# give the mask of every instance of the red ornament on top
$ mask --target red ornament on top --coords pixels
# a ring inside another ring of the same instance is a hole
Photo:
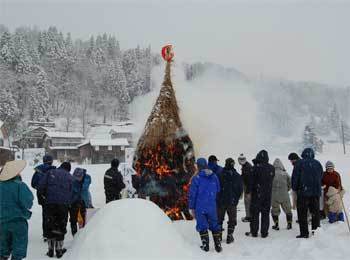
[[[166,45],[162,48],[161,54],[164,60],[168,62],[172,61],[173,57],[174,57],[173,46],[170,44]]]

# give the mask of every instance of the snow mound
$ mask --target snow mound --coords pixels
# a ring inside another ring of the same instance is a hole
[[[102,259],[106,260],[113,259],[191,259],[191,250],[184,241],[183,237],[179,234],[170,220],[159,207],[150,201],[139,199],[125,199],[112,202],[99,210],[86,226],[75,238],[71,248],[67,253],[66,259],[79,259],[90,260]]]

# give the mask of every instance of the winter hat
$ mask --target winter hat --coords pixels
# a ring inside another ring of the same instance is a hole
[[[63,162],[60,166],[59,168],[62,168],[69,172],[70,172],[71,168],[71,166],[70,162]]]
[[[247,160],[243,153],[241,153],[238,158],[238,161],[240,165],[244,165],[247,161]]]
[[[215,155],[210,155],[208,158],[208,162],[215,162],[219,161]]]
[[[111,162],[111,167],[114,168],[118,168],[119,164],[120,164],[119,160],[115,158],[115,160],[114,158]]]
[[[11,161],[7,162],[4,166],[0,171],[0,181],[6,181],[11,179],[15,177],[21,173],[25,167],[26,165],[26,161],[22,160],[14,160],[16,161]]]
[[[225,161],[225,167],[228,168],[234,168],[235,163],[234,159],[231,158],[227,158]]]
[[[46,155],[44,156],[43,157],[43,163],[49,164],[53,162],[53,157],[50,155]]]
[[[327,161],[325,165],[326,169],[326,170],[330,169],[334,170],[335,166],[333,162],[329,161]]]
[[[199,158],[196,163],[199,170],[206,169],[208,168],[208,166],[207,162],[205,158]]]
[[[86,173],[86,169],[80,168],[76,168],[73,173],[73,177],[78,180],[80,180]]]
[[[297,153],[293,153],[295,152],[291,153],[288,155],[288,160],[294,160],[292,161],[296,160],[299,160],[300,158]]]

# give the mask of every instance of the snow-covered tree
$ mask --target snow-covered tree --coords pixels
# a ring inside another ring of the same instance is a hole
[[[16,124],[19,120],[19,111],[17,107],[17,104],[13,97],[11,92],[2,85],[0,85],[0,120],[6,123],[6,124],[10,129],[8,130],[10,130],[15,127]]]
[[[31,120],[38,121],[49,121],[49,119],[51,115],[51,106],[49,102],[49,93],[48,91],[50,86],[45,72],[41,70],[37,75],[37,80],[34,86],[33,87],[31,94],[31,110],[30,114]]]
[[[306,125],[303,135],[303,148],[311,148],[316,152],[322,153],[323,149],[323,141],[317,137],[314,130],[310,125]]]

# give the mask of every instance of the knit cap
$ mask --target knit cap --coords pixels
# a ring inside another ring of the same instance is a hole
[[[332,169],[334,170],[335,166],[333,162],[329,161],[327,161],[325,166],[326,168],[327,169],[325,170]]]

